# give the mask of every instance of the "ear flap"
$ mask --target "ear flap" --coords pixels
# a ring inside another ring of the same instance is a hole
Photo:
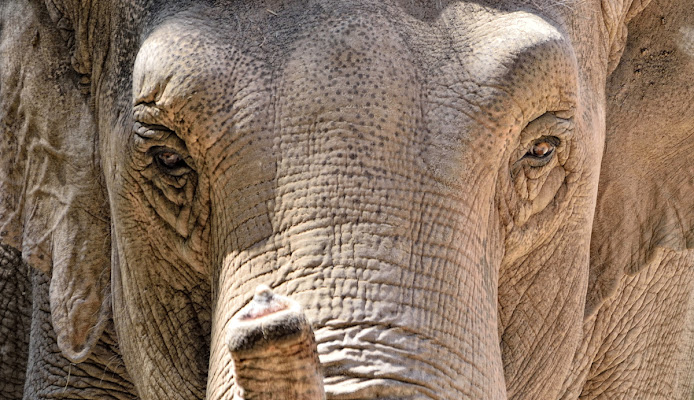
[[[110,314],[110,224],[107,204],[99,164],[96,126],[87,100],[76,87],[77,76],[70,66],[70,57],[64,42],[52,26],[46,12],[20,2],[8,1],[0,5],[0,242],[21,250],[23,258],[31,265],[51,275],[50,299],[53,324],[61,351],[74,363],[85,359],[98,339]]]
[[[635,274],[646,265],[660,262],[668,251],[687,251],[694,248],[694,79],[694,0],[666,0],[654,2],[629,23],[629,37],[620,63],[610,77],[607,87],[607,136],[601,171],[591,244],[591,262],[586,314],[590,315],[596,311],[605,299],[614,293],[625,274]]]

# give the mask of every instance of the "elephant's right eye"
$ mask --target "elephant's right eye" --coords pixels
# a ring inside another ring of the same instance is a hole
[[[173,178],[176,182],[175,186],[181,185],[178,179],[186,175],[193,170],[184,141],[179,138],[174,131],[163,125],[135,121],[133,130],[137,152],[136,159],[139,159],[136,163],[147,178],[154,180],[158,176],[163,179],[162,183],[173,183],[170,178]],[[149,166],[154,166],[152,170],[148,172]]]
[[[156,147],[151,150],[152,156],[160,170],[166,174],[178,177],[190,172],[191,169],[180,154],[170,148],[162,147]]]
[[[522,225],[532,216],[544,210],[556,195],[563,184],[569,171],[566,167],[572,141],[573,124],[572,111],[548,112],[528,123],[520,133],[518,148],[513,152],[510,162],[510,175],[513,195],[517,200],[517,210],[514,217],[516,225]]]
[[[566,150],[566,141],[572,130],[572,121],[571,117],[563,118],[556,116],[557,113],[549,112],[537,118],[528,124],[521,133],[520,144],[512,159],[511,174],[514,178],[524,169],[527,173],[527,177],[532,179],[539,178],[542,173],[543,167],[555,165],[552,161],[557,158],[560,154]],[[534,172],[529,171],[526,167],[537,170]]]

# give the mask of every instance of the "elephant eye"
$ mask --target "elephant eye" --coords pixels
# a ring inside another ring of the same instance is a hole
[[[182,162],[181,156],[176,153],[170,152],[162,152],[157,154],[157,158],[160,164],[164,167],[169,169],[174,168]]]
[[[523,158],[527,160],[532,167],[540,167],[546,165],[551,160],[556,148],[560,143],[560,139],[553,136],[549,136],[547,137],[542,137],[533,142],[530,148],[524,156]]]
[[[543,142],[538,143],[534,144],[532,148],[529,152],[530,155],[541,158],[542,157],[547,157],[554,150],[554,146],[544,140]]]
[[[152,155],[156,163],[162,171],[169,175],[176,176],[182,176],[191,170],[191,169],[180,154],[173,150],[165,147],[157,147],[152,150]]]

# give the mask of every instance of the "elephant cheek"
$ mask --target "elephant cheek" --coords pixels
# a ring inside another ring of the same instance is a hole
[[[533,256],[509,265],[502,265],[500,277],[499,314],[501,333],[501,348],[508,393],[509,397],[518,397],[521,393],[536,398],[558,398],[564,381],[569,376],[572,360],[581,340],[584,302],[587,285],[587,255],[573,248],[585,246],[580,225],[556,235],[557,241],[563,244],[552,248],[540,247]]]
[[[166,269],[166,265],[158,264],[143,265],[133,262],[133,254],[147,254],[142,247],[133,251],[126,251],[116,240],[112,254],[112,294],[115,326],[124,362],[141,398],[148,399],[178,398],[185,399],[201,399],[205,397],[205,383],[208,361],[209,310],[193,301],[209,294],[209,289],[203,284],[183,290],[174,288],[157,280]],[[116,235],[120,241],[125,236]]]

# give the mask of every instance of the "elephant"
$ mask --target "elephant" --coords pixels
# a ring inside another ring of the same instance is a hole
[[[690,0],[310,0],[170,0],[6,0],[0,4],[0,296],[2,398],[155,399],[690,399],[694,390],[694,81],[694,1]]]

